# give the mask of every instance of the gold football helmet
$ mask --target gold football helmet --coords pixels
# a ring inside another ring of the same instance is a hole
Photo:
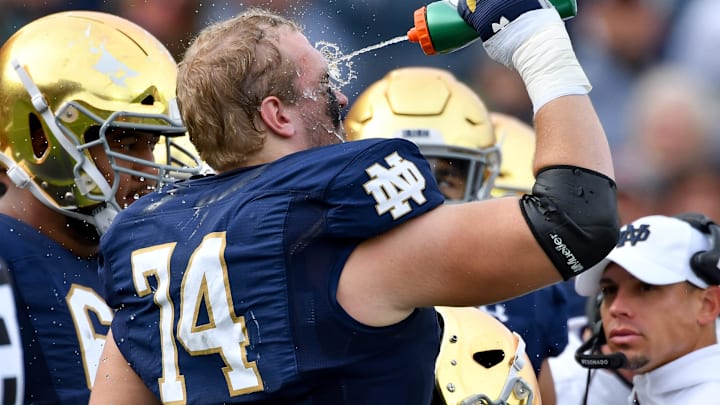
[[[208,174],[216,172],[207,163],[201,160],[195,147],[191,142],[188,136],[162,136],[159,141],[153,152],[155,162],[161,165],[167,172],[166,176],[176,179],[185,179],[195,174]]]
[[[52,209],[65,215],[92,223],[102,233],[120,208],[115,198],[121,172],[159,183],[170,180],[167,173],[193,171],[197,169],[166,166],[113,151],[106,136],[109,131],[138,131],[168,136],[186,136],[175,102],[176,63],[165,47],[144,29],[123,18],[100,12],[71,11],[53,14],[33,21],[16,32],[0,49],[0,163],[6,168],[8,177],[19,187],[30,189],[34,196]],[[111,183],[93,161],[89,148],[103,146],[115,176]],[[130,167],[152,166],[157,177]],[[44,132],[43,146],[38,148],[34,133]],[[124,168],[115,164],[122,160],[133,163]]]
[[[415,142],[433,167],[440,188],[449,200],[476,200],[486,198],[500,166],[500,155],[495,145],[496,141],[487,109],[481,99],[467,86],[457,80],[449,71],[427,67],[406,67],[393,70],[365,90],[351,107],[344,122],[348,139],[353,140],[372,138],[404,138]],[[458,189],[452,195],[444,190],[444,184],[446,189]]]
[[[525,344],[520,335],[511,331],[499,321],[490,315],[474,307],[436,307],[442,326],[442,340],[439,354],[436,361],[436,387],[434,405],[540,405],[539,386],[530,360],[525,352]]]
[[[532,167],[535,149],[535,133],[532,127],[517,118],[499,112],[491,112],[490,115],[499,147],[502,155],[502,160],[499,174],[495,179],[494,187],[491,192],[492,197],[500,197],[510,195],[519,195],[530,193],[535,181]]]

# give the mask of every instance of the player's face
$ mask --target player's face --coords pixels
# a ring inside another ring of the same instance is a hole
[[[293,31],[284,42],[286,50],[295,61],[299,69],[301,70],[298,85],[302,93],[298,106],[309,147],[321,146],[345,141],[346,137],[341,119],[341,111],[348,103],[347,97],[332,85],[328,71],[328,65],[326,60],[318,50],[314,48],[302,34]]]
[[[702,305],[702,291],[685,282],[661,286],[649,285],[636,278],[615,263],[610,262],[600,282],[600,286],[603,293],[603,300],[600,310],[610,352],[623,352],[628,359],[629,369],[642,373],[653,370],[696,349],[700,334],[700,327],[696,316]]]
[[[120,174],[119,185],[115,195],[116,200],[121,208],[125,208],[141,197],[156,188],[156,182],[149,176],[157,176],[157,169],[141,163],[133,163],[133,159],[141,159],[154,162],[153,150],[159,138],[156,134],[117,128],[109,128],[106,134],[107,140],[111,150],[116,153],[126,155],[129,159],[115,159],[114,164],[117,166],[148,174],[148,176],[137,176],[122,172]],[[89,149],[95,164],[111,185],[118,174],[112,169],[109,158],[100,144]]]
[[[432,157],[427,159],[431,166],[437,183],[442,194],[450,201],[461,201],[464,197],[466,188],[469,162],[459,159],[433,158]]]

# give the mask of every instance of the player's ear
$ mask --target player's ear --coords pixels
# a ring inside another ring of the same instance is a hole
[[[711,286],[702,291],[703,301],[702,306],[698,321],[702,323],[714,323],[720,314],[720,286]]]
[[[287,107],[281,100],[274,96],[268,96],[263,99],[260,106],[260,117],[269,130],[281,136],[288,137],[294,135],[294,123],[291,117],[289,109]]]

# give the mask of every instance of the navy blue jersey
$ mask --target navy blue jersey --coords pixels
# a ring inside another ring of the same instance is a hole
[[[101,274],[110,306],[117,309],[112,328],[117,346],[144,382],[163,402],[212,403],[333,404],[429,404],[434,382],[434,364],[439,348],[439,329],[434,308],[420,308],[399,324],[380,328],[361,325],[344,312],[336,300],[337,283],[347,258],[358,244],[436,207],[444,202],[428,165],[414,144],[403,140],[370,139],[296,152],[275,162],[183,182],[145,196],[119,215],[101,241]]]
[[[521,296],[495,304],[479,307],[498,319],[510,329],[522,336],[526,344],[526,352],[532,363],[537,376],[540,370],[542,362],[547,358],[557,356],[564,350],[568,343],[567,325],[568,315],[568,301],[566,293],[561,284],[555,284]]]
[[[24,367],[24,402],[31,404],[72,404],[87,403],[105,338],[112,318],[112,312],[98,292],[99,284],[96,259],[79,258],[37,230],[16,219],[0,214],[0,256],[6,261],[10,275],[23,349]]]

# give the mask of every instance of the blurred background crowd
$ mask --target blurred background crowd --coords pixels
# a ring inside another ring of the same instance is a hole
[[[593,86],[591,97],[605,129],[613,151],[618,185],[621,220],[624,224],[646,214],[675,214],[689,209],[703,213],[720,222],[720,102],[720,24],[720,0],[577,0],[578,16],[566,21],[577,55]],[[141,25],[161,40],[179,61],[186,46],[198,31],[209,22],[229,17],[248,7],[259,6],[273,9],[302,24],[310,41],[333,43],[346,54],[404,35],[413,25],[413,12],[433,0],[246,0],[224,1],[180,0],[0,0],[0,44],[16,30],[35,18],[54,12],[77,9],[105,11],[122,16]],[[356,78],[342,89],[352,102],[367,87],[397,67],[421,65],[448,69],[477,92],[491,111],[509,114],[531,124],[532,107],[519,75],[495,63],[473,45],[449,54],[426,56],[418,44],[402,41],[352,58]]]
[[[578,0],[578,15],[567,22],[578,56],[594,87],[591,95],[613,149],[619,186],[622,221],[626,222],[647,213],[673,214],[688,209],[704,212],[720,221],[720,159],[716,158],[720,145],[720,124],[716,113],[720,99],[720,27],[715,21],[720,15],[720,0]],[[100,10],[115,13],[140,24],[165,43],[177,59],[181,58],[184,47],[197,31],[209,22],[232,15],[249,6],[270,7],[302,23],[310,40],[334,43],[346,54],[406,34],[413,23],[413,11],[429,2],[418,0],[390,1],[382,0],[254,0],[206,2],[199,0],[0,0],[0,40],[4,41],[18,28],[35,18],[53,12],[72,9]],[[447,55],[425,56],[417,44],[405,41],[352,58],[357,77],[342,90],[352,99],[394,67],[416,65],[436,66],[449,69],[478,92],[491,110],[508,113],[530,123],[532,110],[524,87],[516,74],[497,65],[472,46]]]

